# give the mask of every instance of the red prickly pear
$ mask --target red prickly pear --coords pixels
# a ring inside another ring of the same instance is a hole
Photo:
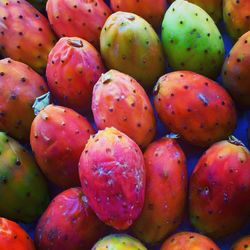
[[[53,105],[49,105],[39,113],[32,123],[30,138],[31,146],[38,164],[43,172],[50,181],[61,187],[73,187],[80,184],[78,173],[78,164],[81,154],[90,135],[94,133],[94,130],[87,120],[74,111],[68,108]]]
[[[148,243],[154,243],[160,241],[177,228],[181,222],[185,206],[187,191],[187,171],[185,163],[186,160],[183,151],[177,143],[175,139],[167,138],[163,138],[151,144],[150,144],[144,154],[146,177],[146,187],[144,207],[141,214],[132,227],[133,231],[138,238]]]
[[[190,71],[177,71],[165,75],[160,78],[154,90],[154,101],[156,109],[163,123],[172,131],[180,135],[188,142],[194,145],[205,147],[230,135],[231,135],[236,125],[236,111],[232,99],[224,89],[217,83],[203,76]]]
[[[77,250],[90,249],[94,244],[103,234],[107,226],[101,222],[90,208],[87,199],[83,193],[81,188],[71,188],[61,193],[57,196],[54,199],[50,204],[40,219],[37,226],[35,236],[35,242],[38,250]]]
[[[224,22],[226,26],[228,32],[232,39],[235,41],[246,32],[250,30],[250,1],[248,0],[223,0],[223,14]]]
[[[52,50],[49,55],[48,63],[46,71],[46,75],[48,80],[48,83],[51,93],[58,103],[59,104],[73,109],[80,113],[89,111],[91,106],[91,101],[93,86],[98,80],[102,73],[104,73],[105,69],[99,54],[97,50],[89,43],[82,39],[74,37],[73,38],[65,37],[66,38],[61,38]]]
[[[240,239],[232,246],[231,250],[249,250],[250,248],[250,235],[248,235]]]
[[[50,51],[54,45],[56,38],[51,30],[47,19],[30,4],[24,0],[0,0],[0,52],[5,56],[11,57],[12,59],[24,62],[40,73],[44,72],[47,62],[47,58]]]
[[[222,141],[212,145],[200,159],[195,168],[192,174],[190,182],[189,203],[189,207],[190,219],[193,225],[199,230],[206,234],[216,238],[220,238],[235,232],[241,228],[249,218],[250,204],[250,156],[249,152],[241,143],[241,142],[230,136],[229,141]]]
[[[152,25],[156,28],[157,28],[161,25],[164,14],[167,8],[167,1],[165,0],[155,0],[157,1],[147,0],[138,1],[136,0],[125,0],[127,1],[121,0],[112,0],[110,1],[111,5],[111,8],[115,11],[120,11],[131,12],[136,14],[140,16],[146,20]]]
[[[139,146],[144,147],[148,145],[154,138],[156,130],[156,123],[152,106],[148,97],[144,90],[136,80],[129,76],[115,70],[111,70],[102,76],[95,85],[93,93],[92,106],[95,122],[100,130],[112,126],[124,133],[136,142]]]
[[[91,43],[98,48],[99,46],[99,39],[101,30],[106,20],[111,13],[111,11],[108,7],[103,0],[77,0],[73,2],[70,0],[48,0],[46,7],[47,12],[50,23],[57,35],[60,37],[68,36],[69,37],[79,37],[84,39]]]
[[[246,107],[250,107],[250,83],[248,79],[249,75],[250,61],[250,30],[240,38],[231,50],[228,56],[225,61],[222,73],[223,79],[223,83],[225,87],[231,94],[235,100],[237,104],[239,104]]]
[[[16,223],[12,221],[0,217],[0,249],[3,250],[35,250],[35,247],[32,240],[26,232]]]
[[[32,105],[36,98],[47,92],[47,86],[43,78],[30,68],[26,65],[20,62],[15,61],[9,58],[5,58],[7,59],[0,60],[0,87],[1,91],[0,96],[0,130],[6,132],[15,138],[24,141],[28,141],[29,137],[31,124],[34,118],[34,113],[32,109]]]
[[[196,249],[203,250],[219,250],[219,248],[212,240],[205,236],[197,233],[191,232],[181,232],[173,235],[165,241],[162,247],[161,246],[161,250],[198,250]]]
[[[142,209],[144,201],[145,183],[144,161],[142,152],[135,142],[123,133],[114,128],[108,128],[100,131],[94,136],[90,138],[80,158],[79,167],[80,178],[83,190],[89,201],[90,206],[102,221],[118,230],[124,230],[128,228],[138,216]]]

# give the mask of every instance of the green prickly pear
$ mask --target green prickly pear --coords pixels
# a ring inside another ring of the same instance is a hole
[[[224,44],[220,33],[212,18],[202,9],[196,5],[183,0],[176,0],[166,12],[162,26],[162,36],[163,44],[170,66],[175,70],[190,70],[201,74],[211,78],[216,78],[220,71],[224,58]]]
[[[41,215],[47,205],[49,200],[47,187],[46,183],[33,158],[19,143],[2,132],[0,132],[0,190],[2,202],[0,204],[0,214],[6,218],[26,222],[31,222]]]

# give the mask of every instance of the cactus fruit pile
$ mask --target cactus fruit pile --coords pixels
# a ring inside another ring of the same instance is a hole
[[[0,235],[0,250],[230,250],[250,250],[250,7],[250,0],[0,0]]]

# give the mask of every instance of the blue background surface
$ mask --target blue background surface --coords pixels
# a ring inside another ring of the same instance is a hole
[[[239,139],[250,149],[249,144],[247,140],[247,132],[248,126],[250,119],[250,110],[240,111],[238,109],[238,124],[236,129],[234,135]],[[180,141],[180,143],[187,157],[189,176],[193,169],[199,158],[205,150],[205,149],[196,148],[189,145],[184,142]],[[250,234],[250,221],[240,232],[222,240],[216,242],[222,250],[228,250],[236,240],[245,235]],[[219,28],[222,34],[225,45],[226,51],[226,55],[228,54],[232,46],[232,43],[225,30],[222,22],[219,26]],[[157,134],[156,139],[161,137],[169,133],[157,117]],[[186,215],[182,224],[177,231],[184,231],[182,230],[191,231],[196,231],[189,223]],[[21,224],[22,227],[29,233],[32,238],[34,234],[34,230],[36,223],[27,225]],[[52,197],[61,190],[56,190],[52,185],[51,189]],[[153,250],[159,249],[160,245],[161,244],[153,246],[148,246],[148,249],[155,249]],[[217,78],[217,82],[221,82],[221,78]],[[93,117],[88,118],[93,122]]]

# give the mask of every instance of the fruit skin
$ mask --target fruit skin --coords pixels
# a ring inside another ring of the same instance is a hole
[[[30,2],[34,7],[40,11],[44,11],[46,6],[47,0],[28,0],[28,2]]]
[[[105,130],[101,130],[94,136],[90,138],[81,156],[79,164],[79,173],[83,191],[89,200],[89,204],[96,214],[102,221],[118,230],[124,230],[128,228],[139,215],[143,207],[145,191],[145,176],[143,155],[136,143],[126,135],[114,128],[106,128]]]
[[[142,213],[136,221],[132,228],[136,236],[137,237],[147,243],[155,243],[164,239],[167,235],[175,230],[180,225],[185,207],[187,192],[187,172],[185,155],[175,139],[167,138],[161,138],[161,139],[149,145],[144,154],[146,177],[146,187],[144,207]]]
[[[103,234],[106,228],[106,227],[96,216],[89,206],[88,201],[81,188],[71,188],[57,195],[48,207],[40,219],[36,228],[35,239],[37,250],[75,250],[90,249],[94,244]]]
[[[204,250],[219,250],[219,248],[212,240],[205,236],[197,233],[191,232],[180,232],[173,235],[165,241],[161,248],[161,250],[197,250],[195,249]]]
[[[56,39],[52,31],[46,18],[28,2],[24,0],[0,0],[0,53],[5,57],[9,57],[13,59],[27,64],[39,73],[43,73],[46,67],[48,54],[54,45]]]
[[[97,49],[99,46],[99,40],[100,32],[107,18],[112,12],[103,0],[78,0],[74,1],[74,3],[70,0],[48,0],[46,7],[47,12],[50,23],[57,35],[60,37],[68,36],[69,37],[77,37],[82,38],[93,44]]]
[[[49,200],[48,191],[46,182],[32,156],[16,141],[2,132],[0,132],[0,174],[0,186],[1,198],[5,201],[0,204],[0,214],[7,218],[20,221],[27,223],[33,222],[43,212],[47,205]]]
[[[78,173],[78,164],[81,154],[90,135],[95,132],[90,123],[83,117],[71,109],[59,106],[49,105],[40,112],[34,120],[32,124],[30,138],[31,147],[35,155],[36,160],[42,171],[49,180],[59,186],[64,188],[76,186],[80,184]]]
[[[245,236],[237,241],[232,247],[231,250],[249,250],[250,248],[250,235],[246,235],[248,236]]]
[[[49,55],[48,63],[46,73],[50,90],[53,96],[60,105],[69,107],[81,113],[89,111],[91,106],[91,101],[93,86],[98,80],[102,73],[104,73],[105,69],[101,59],[99,53],[91,44],[84,40],[76,37],[71,38],[65,37],[66,38],[61,38],[52,50]]]
[[[143,246],[141,242],[134,238],[128,235],[124,234],[112,234],[114,235],[109,235],[100,240],[96,243],[92,249],[93,250],[104,250],[108,248],[108,249],[125,250],[146,250],[148,249],[144,246]]]
[[[232,49],[231,48],[230,54],[225,60],[222,72],[223,79],[223,83],[224,87],[228,90],[235,100],[237,104],[242,105],[240,106],[250,107],[250,84],[248,80],[249,71],[250,63],[250,31],[239,38],[239,39]]]
[[[165,15],[162,26],[162,40],[164,49],[168,59],[169,64],[173,70],[189,70],[211,78],[216,78],[220,72],[224,59],[224,44],[220,33],[212,18],[202,9],[198,6],[183,0],[176,0],[168,9]]]
[[[224,21],[227,31],[233,40],[234,41],[235,41],[246,32],[250,30],[250,4],[249,0],[242,0],[238,1],[234,0],[223,0],[223,17]]]
[[[24,141],[28,141],[29,137],[31,124],[35,116],[33,111],[32,106],[36,98],[41,95],[48,91],[47,86],[43,78],[34,71],[28,66],[20,62],[12,60],[13,59],[8,58],[0,60],[0,87],[1,91],[0,96],[0,130],[6,132],[19,140]]]
[[[165,69],[164,53],[159,39],[156,33],[149,23],[135,14],[126,12],[116,12],[109,17],[103,27],[100,38],[100,42],[101,54],[108,68],[118,70],[133,77],[146,88],[149,88],[153,86],[158,77],[164,73]]]
[[[115,70],[111,70],[103,75],[95,85],[93,93],[92,106],[92,110],[97,127],[100,129],[113,126],[127,135],[143,148],[147,146],[154,138],[156,131],[156,123],[152,106],[146,93],[139,83],[134,79],[127,75]]]
[[[232,99],[222,87],[215,82],[203,76],[190,71],[177,71],[165,75],[160,78],[154,90],[154,103],[158,114],[163,123],[173,132],[178,134],[188,142],[196,146],[205,147],[210,145],[215,142],[223,139],[232,134],[236,126],[237,119],[236,116],[236,111]]]
[[[136,14],[140,16],[149,22],[156,29],[160,27],[161,23],[162,23],[163,17],[167,8],[167,1],[165,0],[158,0],[154,1],[150,0],[144,0],[140,1],[134,0],[129,0],[125,1],[121,0],[110,0],[111,8],[112,8],[114,12],[119,11],[131,12]]]
[[[0,249],[17,250],[35,250],[35,247],[32,240],[29,236],[18,224],[14,222],[1,217],[0,218]]]
[[[250,203],[249,199],[250,195],[250,155],[248,150],[233,138],[230,138],[230,141],[222,141],[212,145],[200,159],[197,164],[192,174],[190,182],[189,203],[189,207],[190,219],[192,223],[199,231],[216,238],[220,238],[230,234],[236,232],[248,221],[250,208]]]

